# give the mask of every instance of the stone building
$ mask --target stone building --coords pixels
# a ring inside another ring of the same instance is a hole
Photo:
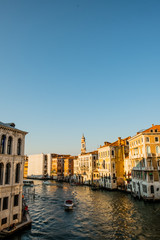
[[[15,128],[15,123],[9,123],[7,124],[0,122],[0,230],[4,229],[14,223],[22,222],[22,201],[23,179],[23,173],[24,163],[25,155],[24,157],[25,135],[28,133]]]

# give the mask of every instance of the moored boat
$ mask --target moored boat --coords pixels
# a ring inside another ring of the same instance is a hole
[[[73,205],[74,205],[72,200],[67,200],[64,202],[64,206],[65,210],[72,210],[73,209]]]

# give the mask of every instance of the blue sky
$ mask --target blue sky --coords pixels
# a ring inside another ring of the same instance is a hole
[[[1,114],[0,121],[7,122],[15,122],[16,127],[29,132],[26,138],[26,154],[47,153],[51,152],[76,154],[80,154],[80,142],[83,132],[86,138],[88,151],[94,150],[105,141],[114,141],[119,137],[133,136],[138,130],[150,127],[152,123],[159,124],[160,114],[159,106],[160,70],[160,0],[138,0],[95,0],[26,0],[13,1],[3,0],[0,3],[0,86]]]

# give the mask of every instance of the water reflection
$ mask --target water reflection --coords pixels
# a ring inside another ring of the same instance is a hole
[[[152,203],[145,203],[131,198],[131,196],[120,192],[92,191],[89,187],[75,186],[71,186],[66,183],[61,184],[56,182],[53,186],[43,185],[41,181],[35,181],[36,185],[35,189],[36,193],[35,199],[29,197],[29,195],[26,196],[33,222],[32,229],[14,238],[14,240],[43,239],[43,240],[58,239],[93,239],[97,240],[102,239],[160,239],[159,219],[160,217],[160,204],[158,203],[150,204]],[[64,211],[63,204],[66,199],[72,199],[75,204],[74,210],[70,212]]]

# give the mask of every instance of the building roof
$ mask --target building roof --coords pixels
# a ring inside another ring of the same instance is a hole
[[[131,140],[137,137],[137,135],[141,135],[149,133],[151,134],[160,133],[160,125],[156,125],[152,124],[152,127],[149,128],[144,130],[138,131],[137,134],[132,137]],[[157,130],[156,132],[154,131]]]
[[[4,123],[0,121],[0,127],[9,129],[15,131],[27,134],[28,132],[20,130],[20,129],[15,128],[15,124],[13,123]]]
[[[157,130],[157,132],[160,132],[160,125],[151,125],[153,126],[143,131],[141,132],[143,133],[147,133],[152,131],[150,130]]]
[[[89,152],[84,153],[80,154],[81,156],[91,154],[98,154],[98,151],[96,149],[95,151]]]
[[[130,139],[131,138],[129,135],[129,137],[122,139],[120,138],[116,141],[112,143],[107,142],[103,142],[106,143],[102,146],[99,146],[101,147],[97,149],[99,149],[109,146],[119,146],[119,141],[121,141],[121,145],[124,145],[124,142]]]

